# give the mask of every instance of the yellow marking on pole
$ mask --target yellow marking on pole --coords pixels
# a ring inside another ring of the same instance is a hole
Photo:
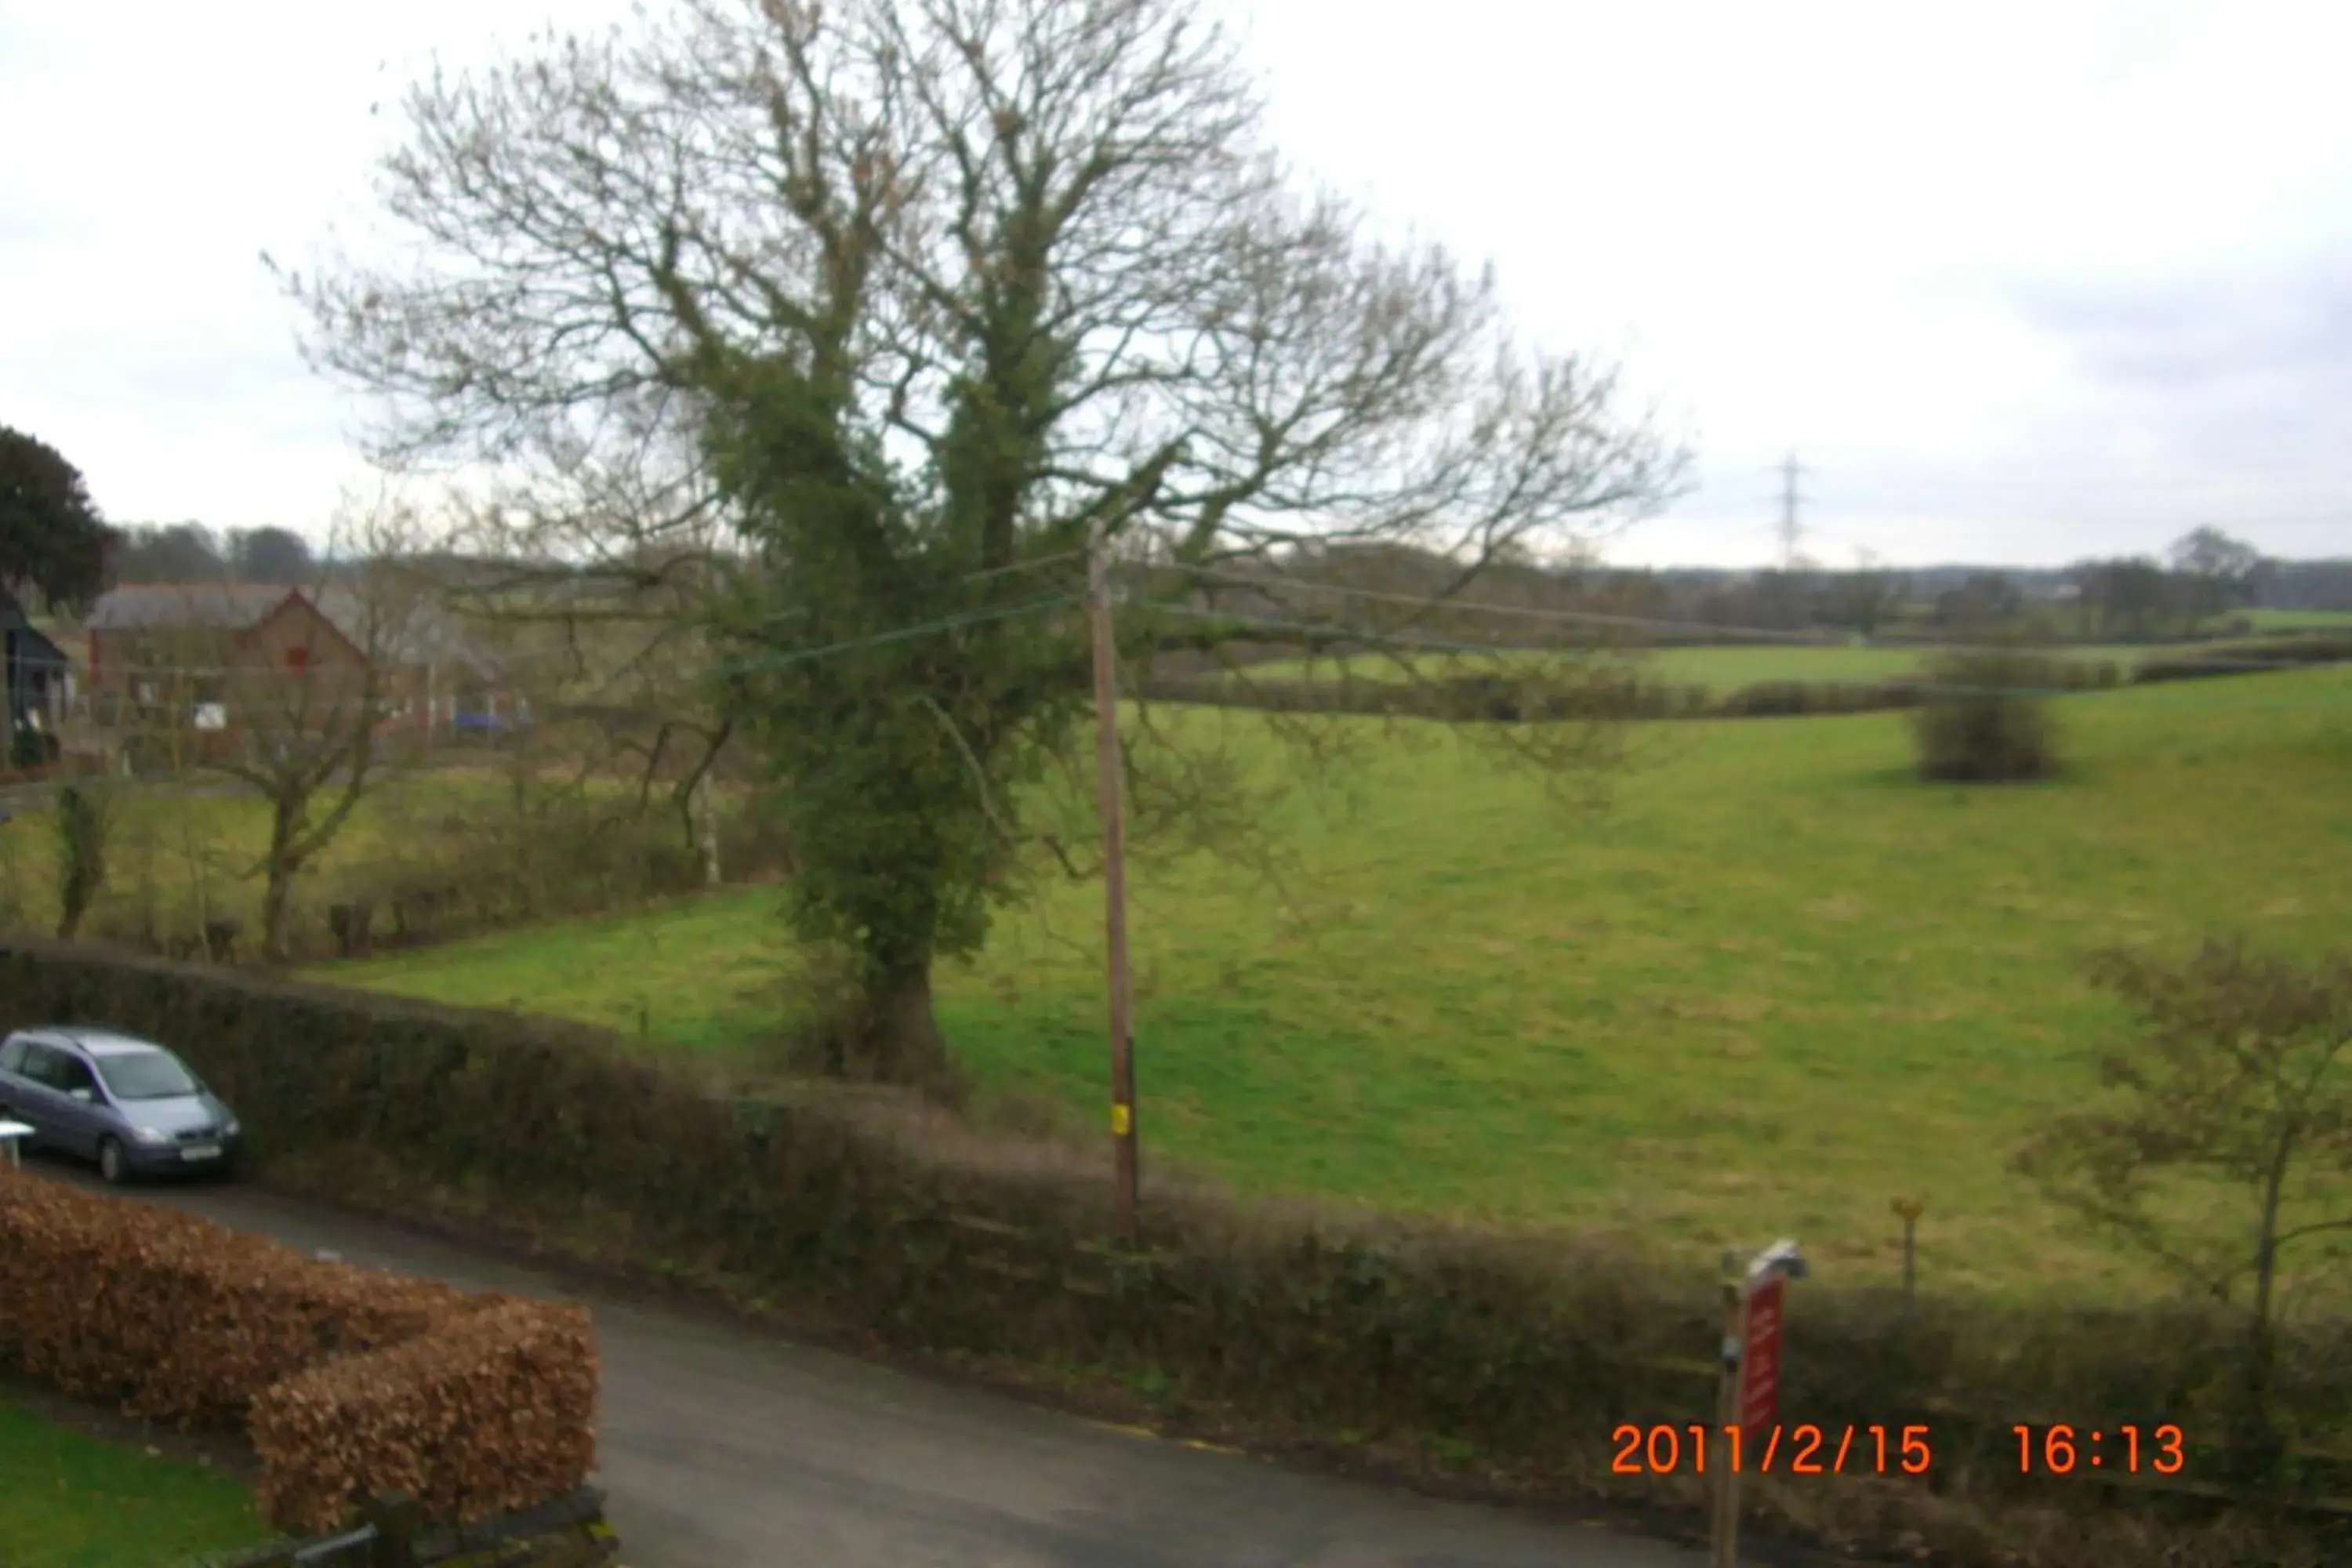
[[[1131,1109],[1128,1104],[1114,1103],[1111,1109],[1111,1127],[1115,1136],[1124,1137],[1129,1134],[1131,1125]]]

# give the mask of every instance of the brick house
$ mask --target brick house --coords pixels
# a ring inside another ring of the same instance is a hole
[[[271,585],[205,584],[124,585],[101,595],[87,620],[86,711],[101,725],[178,728],[230,734],[327,712],[359,697],[373,647],[383,722],[428,739],[479,709],[498,716],[513,706],[496,664],[475,650],[454,624],[425,607],[404,616],[397,627],[369,627],[369,606],[362,595],[332,586],[316,593]]]

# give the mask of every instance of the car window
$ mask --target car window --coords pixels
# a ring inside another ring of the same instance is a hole
[[[88,1063],[78,1058],[60,1051],[51,1050],[52,1060],[48,1083],[61,1092],[70,1093],[78,1089],[89,1089],[94,1092],[98,1086]]]
[[[100,1059],[100,1071],[114,1099],[124,1100],[140,1100],[184,1097],[198,1092],[194,1078],[174,1056],[160,1048],[110,1056]]]
[[[27,1042],[19,1037],[11,1037],[4,1043],[0,1043],[0,1071],[22,1074]]]
[[[54,1068],[59,1054],[51,1047],[37,1042],[26,1042],[22,1075],[35,1083],[47,1087],[55,1087]]]

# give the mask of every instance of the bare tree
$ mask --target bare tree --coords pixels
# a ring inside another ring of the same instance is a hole
[[[342,831],[363,801],[419,749],[422,654],[415,648],[429,593],[405,563],[415,527],[413,516],[395,504],[383,502],[340,525],[331,558],[345,558],[335,584],[299,592],[245,637],[215,642],[217,660],[192,717],[212,743],[195,753],[200,767],[240,782],[260,795],[270,812],[267,847],[251,870],[263,880],[261,941],[268,957],[286,957],[294,885]]]
[[[1679,477],[1681,454],[1633,416],[1606,367],[1521,348],[1502,321],[1493,282],[1432,245],[1382,242],[1362,213],[1297,179],[1264,140],[1261,102],[1228,40],[1185,0],[690,0],[671,18],[604,37],[550,37],[531,57],[486,76],[435,76],[408,95],[408,142],[385,165],[384,202],[429,260],[391,271],[341,257],[289,286],[310,310],[318,361],[382,399],[384,452],[499,464],[508,483],[477,515],[552,560],[592,558],[638,597],[668,595],[723,656],[709,727],[751,742],[806,849],[792,894],[798,930],[856,952],[872,1071],[913,1077],[944,1061],[929,998],[933,960],[979,946],[1012,863],[1037,842],[1021,820],[1029,784],[1052,772],[1086,710],[1086,638],[1068,604],[1092,539],[1127,563],[1121,657],[1283,637],[1307,647],[1392,644],[1496,562],[1564,550],[1654,505]],[[1448,576],[1407,604],[1360,598],[1344,616],[1234,617],[1213,573],[1343,545],[1412,547],[1449,560]],[[1559,756],[1585,768],[1601,753],[1580,743]]]
[[[2352,1171],[2352,960],[2342,956],[2308,967],[2248,952],[2241,943],[2212,942],[2183,963],[2114,954],[2101,963],[2096,976],[2131,1005],[2145,1026],[2137,1042],[2102,1056],[2107,1102],[2057,1118],[2020,1152],[2016,1163],[2063,1204],[2129,1241],[2216,1301],[2243,1310],[2248,1336],[2240,1412],[2242,1443],[2255,1460],[2273,1444],[2267,1411],[2276,1360],[2276,1304],[2284,1255],[2293,1245],[2317,1246],[2352,1231],[2343,1181]],[[2213,1229],[2200,1222],[2221,1191],[2239,1192],[2251,1205],[2236,1221]]]

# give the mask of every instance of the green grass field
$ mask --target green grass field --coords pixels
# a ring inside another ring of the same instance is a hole
[[[169,1568],[265,1542],[272,1537],[249,1489],[199,1467],[168,1460],[68,1430],[16,1406],[0,1402],[0,1563],[8,1568]]]
[[[1651,726],[1607,810],[1582,815],[1451,739],[1387,752],[1361,773],[1352,812],[1295,795],[1276,823],[1302,862],[1285,897],[1246,874],[1201,860],[1139,868],[1132,897],[1140,1100],[1147,1147],[1255,1192],[1341,1196],[1398,1210],[1636,1231],[1699,1261],[1730,1242],[1800,1237],[1833,1269],[1890,1280],[1897,1265],[1890,1199],[1923,1198],[1922,1278],[2009,1284],[2135,1278],[2118,1257],[2079,1235],[2004,1166],[2019,1138],[2093,1085],[2089,1053],[2116,1036],[2121,1014],[2081,980],[2084,957],[2109,943],[2184,944],[2221,927],[2299,952],[2341,940],[2352,918],[2352,669],[2334,668],[2072,697],[2059,703],[2072,763],[2063,781],[2027,788],[1935,788],[1914,782],[1900,715]],[[787,961],[770,893],[751,889],[646,915],[513,934],[329,971],[336,979],[453,1001],[553,1012],[646,1032],[656,1046],[726,1054],[771,1026]],[[956,1046],[986,1086],[1047,1096],[1093,1124],[1106,1098],[1098,886],[1076,885],[1003,920],[982,961],[941,974],[940,1010]],[[1183,721],[1263,735],[1249,712],[1192,710]]]

